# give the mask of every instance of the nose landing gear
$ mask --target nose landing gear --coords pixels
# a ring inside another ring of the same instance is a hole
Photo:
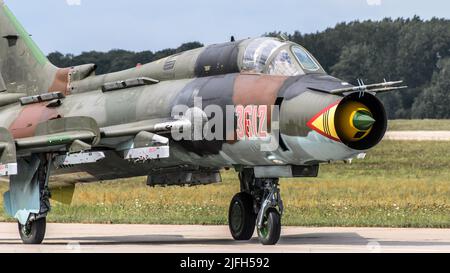
[[[250,240],[256,227],[260,242],[264,245],[274,245],[279,241],[281,232],[281,219],[284,209],[283,204],[278,186],[279,179],[269,178],[271,179],[258,179],[254,177],[253,170],[247,169],[239,174],[241,185],[241,192],[234,197],[230,205],[229,216],[229,225],[232,236],[236,240]]]
[[[258,235],[260,240],[263,245],[275,245],[279,241],[281,233],[281,218],[283,211],[283,203],[281,199],[280,191],[278,187],[278,179],[264,179],[264,200],[260,208],[257,219],[257,227]]]
[[[253,197],[249,193],[242,192],[235,195],[231,202],[229,212],[229,225],[232,236],[235,240],[240,241],[250,240],[254,233],[256,222],[257,215],[254,211]]]

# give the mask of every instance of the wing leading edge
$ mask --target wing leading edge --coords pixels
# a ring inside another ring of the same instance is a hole
[[[115,126],[99,128],[96,121],[89,117],[69,117],[52,120],[39,124],[33,137],[14,139],[10,132],[5,128],[0,128],[0,176],[17,175],[17,167],[18,157],[24,157],[39,153],[55,153],[54,164],[58,167],[71,166],[75,165],[92,163],[105,159],[104,148],[101,144],[102,140],[122,138],[128,138],[128,140],[106,149],[113,149],[122,154],[125,160],[144,161],[170,157],[169,139],[160,135],[175,130],[181,130],[185,128],[190,128],[191,124],[189,120],[178,120],[162,119],[148,120]]]

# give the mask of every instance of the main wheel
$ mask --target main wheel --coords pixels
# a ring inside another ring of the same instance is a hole
[[[273,245],[277,244],[280,238],[281,232],[281,216],[279,212],[275,209],[269,209],[266,216],[264,216],[262,228],[258,228],[258,234],[260,242],[264,245]]]
[[[253,200],[252,196],[246,193],[240,193],[235,195],[231,202],[229,210],[229,227],[233,238],[240,241],[249,240],[252,238],[255,229],[257,216],[254,211],[253,206]]]
[[[30,222],[25,225],[23,225],[19,223],[18,225],[20,236],[24,244],[31,244],[35,245],[40,244],[43,242],[45,236],[46,230],[46,217]]]

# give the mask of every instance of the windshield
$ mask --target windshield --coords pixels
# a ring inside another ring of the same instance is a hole
[[[295,76],[300,75],[305,73],[300,68],[295,60],[292,56],[288,51],[283,49],[278,54],[269,65],[268,74],[272,75],[289,76]]]
[[[307,51],[302,48],[298,46],[291,47],[293,52],[303,69],[311,71],[316,71],[320,69],[320,67]]]
[[[251,40],[245,49],[243,57],[242,67],[241,71],[256,73],[263,73],[271,75],[288,76],[295,76],[310,73],[324,72],[321,67],[311,54],[306,51],[303,47],[289,42],[283,42],[273,38],[264,37]]]

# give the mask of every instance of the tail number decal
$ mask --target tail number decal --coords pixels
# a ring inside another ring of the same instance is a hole
[[[268,129],[268,118],[267,120],[268,112],[268,105],[259,105],[261,106],[252,105],[244,106],[240,105],[236,106],[237,126],[236,131],[238,140],[250,139],[251,140],[265,138],[268,136],[267,127]]]

